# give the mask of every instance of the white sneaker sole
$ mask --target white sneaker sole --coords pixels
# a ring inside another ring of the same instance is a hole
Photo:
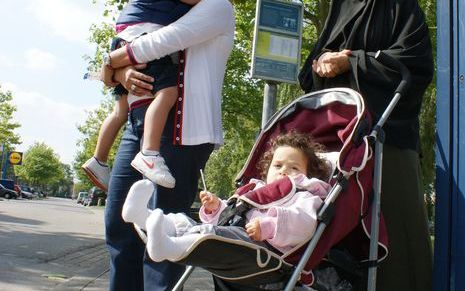
[[[86,174],[93,184],[102,190],[106,192],[108,191],[108,186],[101,182],[96,176],[90,169],[83,166],[81,168],[83,169]]]

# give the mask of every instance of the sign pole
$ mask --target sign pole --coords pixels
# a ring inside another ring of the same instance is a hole
[[[277,88],[277,82],[269,81],[268,80],[265,84],[264,93],[263,105],[262,114],[262,119],[261,128],[263,129],[268,121],[275,112],[276,110]]]
[[[252,52],[251,77],[254,78],[265,80],[263,107],[262,116],[262,130],[276,110],[277,88],[277,84],[282,82],[293,84],[297,84],[297,78],[300,65],[300,54],[302,38],[303,8],[303,4],[299,1],[275,0],[257,0],[253,45]]]
[[[0,176],[2,179],[6,179],[7,169],[8,160],[6,159],[5,158],[5,147],[3,143],[1,148],[2,152],[0,168],[1,176]]]
[[[4,148],[5,148],[4,144],[0,144],[1,157],[0,170],[0,176],[3,180],[3,171],[4,155]]]

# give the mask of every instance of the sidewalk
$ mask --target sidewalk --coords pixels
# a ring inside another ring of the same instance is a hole
[[[60,260],[54,263],[76,267],[76,275],[72,277],[68,280],[56,286],[51,290],[62,291],[75,291],[79,290],[92,291],[106,291],[109,287],[109,257],[105,245],[102,244],[91,249],[71,254],[59,259]],[[192,274],[186,283],[183,290],[186,291],[206,291],[213,290],[213,285],[210,273],[201,269],[196,269]]]
[[[188,280],[184,286],[183,291],[209,291],[214,289],[210,273],[204,270],[200,269],[196,269]],[[108,284],[108,271],[101,275],[103,276],[98,277],[84,285],[83,285],[81,289],[67,289],[70,290],[74,290],[97,291],[108,290],[109,285]]]

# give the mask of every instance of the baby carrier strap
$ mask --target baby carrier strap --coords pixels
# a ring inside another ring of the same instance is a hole
[[[238,199],[245,202],[255,208],[264,209],[270,208],[275,205],[280,205],[284,203],[292,197],[296,192],[296,186],[294,180],[286,176],[271,183],[257,189],[252,190],[242,194],[236,192],[235,196],[239,196]]]
[[[252,208],[266,209],[274,205],[279,205],[290,199],[296,193],[296,187],[294,181],[288,177],[285,177],[257,189],[253,189],[256,187],[256,183],[250,183],[245,185],[238,189],[234,195],[227,201],[227,206],[220,215],[218,225],[223,225],[245,226],[245,213]]]
[[[256,183],[251,182],[241,187],[236,190],[234,196],[240,196],[245,194],[251,191],[256,187]]]
[[[236,198],[232,198],[228,200],[228,204],[226,208],[222,211],[219,217],[218,224],[220,226],[236,226],[245,227],[245,213],[252,207],[245,202],[240,201]]]

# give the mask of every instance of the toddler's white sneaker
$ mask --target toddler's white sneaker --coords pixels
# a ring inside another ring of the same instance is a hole
[[[159,155],[151,156],[153,155],[143,155],[140,151],[136,156],[131,163],[131,165],[148,179],[157,184],[167,188],[174,188],[175,184],[175,178],[171,174],[168,168],[165,163],[164,159]]]
[[[108,166],[101,164],[94,156],[84,163],[81,167],[92,182],[93,184],[104,191],[108,191],[108,186],[110,175],[110,170]]]

